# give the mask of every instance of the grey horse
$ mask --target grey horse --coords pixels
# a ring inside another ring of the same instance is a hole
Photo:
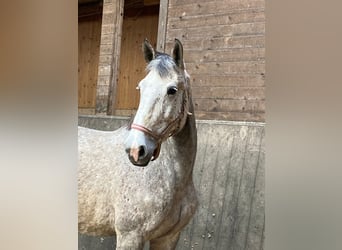
[[[176,39],[171,56],[154,50],[150,43],[145,39],[143,46],[144,56],[147,63],[147,76],[136,86],[140,91],[140,103],[136,114],[130,124],[117,130],[108,132],[79,127],[79,173],[78,178],[79,232],[90,235],[105,236],[116,235],[117,243],[117,249],[143,249],[145,242],[150,241],[150,249],[175,249],[179,238],[180,232],[189,222],[197,209],[197,200],[192,175],[196,156],[197,140],[197,134],[193,106],[191,97],[190,78],[185,69],[183,59],[183,47],[180,41]]]

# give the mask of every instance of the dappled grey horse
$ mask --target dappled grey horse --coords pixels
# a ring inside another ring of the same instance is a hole
[[[146,39],[143,44],[144,57],[148,63],[147,67],[148,75],[136,86],[140,91],[140,103],[136,114],[132,122],[127,127],[108,132],[95,130],[79,127],[79,168],[78,191],[79,217],[79,232],[92,235],[105,236],[116,235],[117,243],[117,249],[143,249],[145,241],[150,241],[150,249],[175,249],[181,231],[189,222],[196,210],[197,202],[192,176],[193,168],[196,155],[197,135],[189,80],[189,76],[184,68],[182,43],[176,39],[172,55],[156,52]]]

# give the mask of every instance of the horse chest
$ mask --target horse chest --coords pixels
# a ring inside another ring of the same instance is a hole
[[[171,171],[166,179],[165,173],[150,175],[147,173],[143,174],[140,176],[127,176],[126,180],[131,179],[130,183],[124,182],[121,183],[121,188],[119,188],[116,195],[115,208],[115,220],[116,228],[118,228],[122,231],[129,231],[136,230],[138,226],[145,231],[150,231],[155,229],[170,213],[174,202],[176,188],[175,186],[174,175]],[[120,192],[120,190],[127,190],[124,192]]]

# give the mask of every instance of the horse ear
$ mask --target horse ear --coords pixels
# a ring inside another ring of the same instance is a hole
[[[184,69],[183,54],[183,47],[181,43],[178,39],[175,39],[175,44],[172,52],[172,56],[176,64],[179,68]]]
[[[146,37],[143,44],[143,50],[145,61],[148,63],[154,59],[155,59],[155,52],[152,46],[149,41],[148,41]]]

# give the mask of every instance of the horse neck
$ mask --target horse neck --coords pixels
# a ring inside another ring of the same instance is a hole
[[[195,118],[194,114],[193,105],[190,97],[189,113],[190,111],[193,115],[187,115],[187,119],[185,124],[181,131],[180,131],[172,137],[174,142],[175,148],[176,156],[179,160],[180,163],[184,169],[188,174],[192,173],[193,166],[195,161],[197,149],[197,135]]]

